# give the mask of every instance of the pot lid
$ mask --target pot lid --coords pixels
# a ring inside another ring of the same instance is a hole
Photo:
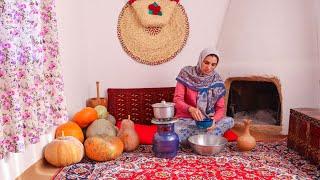
[[[160,102],[162,103],[158,103],[152,104],[152,107],[156,108],[160,108],[173,107],[175,104],[171,102],[167,102],[163,100],[163,101]]]

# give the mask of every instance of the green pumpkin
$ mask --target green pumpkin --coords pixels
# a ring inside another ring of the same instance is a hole
[[[116,121],[115,117],[110,114],[109,113],[106,119],[113,123],[115,126],[116,122]]]
[[[116,136],[117,134],[117,130],[113,123],[112,124],[109,120],[103,119],[98,119],[91,123],[89,127],[87,128],[86,133],[86,137],[92,137],[98,135]]]
[[[101,119],[106,119],[109,113],[108,112],[106,107],[102,105],[97,105],[94,109],[96,110],[98,114],[98,118]]]

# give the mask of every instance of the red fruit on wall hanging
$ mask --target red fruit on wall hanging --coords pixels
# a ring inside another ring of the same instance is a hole
[[[149,14],[162,16],[162,12],[160,11],[161,9],[161,7],[155,2],[153,3],[148,6],[149,10],[148,12]]]

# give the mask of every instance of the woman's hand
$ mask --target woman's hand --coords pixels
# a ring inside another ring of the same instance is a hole
[[[215,123],[213,123],[212,126],[208,127],[207,130],[208,131],[213,131],[216,127]]]
[[[189,111],[194,120],[200,121],[204,119],[204,116],[201,111],[197,108],[193,107],[189,107],[188,111]]]
[[[211,118],[213,122],[211,126],[207,128],[207,131],[213,131],[216,127],[215,120],[212,116]]]

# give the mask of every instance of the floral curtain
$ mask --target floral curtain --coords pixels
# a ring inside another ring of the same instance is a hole
[[[23,152],[27,144],[39,142],[41,135],[47,133],[54,126],[67,120],[67,114],[63,89],[63,83],[61,69],[58,54],[57,28],[56,17],[54,10],[55,0],[0,0],[0,160],[9,152]]]

